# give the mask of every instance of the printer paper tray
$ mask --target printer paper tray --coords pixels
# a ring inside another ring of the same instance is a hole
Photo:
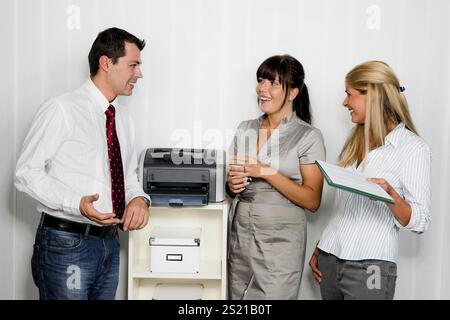
[[[193,195],[171,194],[170,195],[164,194],[150,194],[152,201],[152,205],[158,205],[181,206],[193,206],[208,205],[208,194],[201,195],[195,194],[197,195]]]

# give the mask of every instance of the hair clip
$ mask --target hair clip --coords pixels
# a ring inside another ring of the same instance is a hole
[[[400,85],[399,90],[400,92],[404,92],[405,91],[405,87],[401,86]]]

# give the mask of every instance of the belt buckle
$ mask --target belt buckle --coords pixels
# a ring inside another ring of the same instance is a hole
[[[117,228],[116,226],[105,226],[104,228],[103,226],[100,235],[100,237],[104,238],[108,238],[113,236],[114,235]]]

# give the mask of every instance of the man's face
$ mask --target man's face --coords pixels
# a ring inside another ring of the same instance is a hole
[[[115,95],[123,95],[128,96],[132,94],[132,91],[138,79],[143,77],[140,67],[141,64],[140,51],[137,46],[133,43],[125,42],[125,56],[121,57],[117,60],[116,64],[112,64],[108,72],[108,79],[112,89]]]

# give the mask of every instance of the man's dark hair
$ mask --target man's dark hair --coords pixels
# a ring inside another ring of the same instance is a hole
[[[125,56],[125,42],[133,43],[142,51],[145,46],[145,40],[140,40],[135,36],[124,30],[114,27],[105,30],[99,33],[92,46],[88,56],[91,77],[97,74],[99,67],[99,58],[104,55],[111,59],[115,65],[119,57]]]

